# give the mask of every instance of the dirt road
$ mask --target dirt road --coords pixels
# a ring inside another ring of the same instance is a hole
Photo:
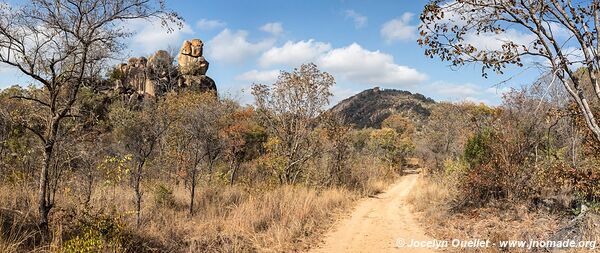
[[[406,198],[414,185],[419,175],[417,174],[410,174],[403,177],[383,193],[371,198],[366,199],[361,201],[349,217],[336,223],[331,231],[325,235],[324,242],[310,252],[357,252],[433,252],[427,249],[421,248],[399,247],[396,245],[402,240],[408,244],[413,240],[418,240],[420,241],[429,239],[416,221],[409,209],[406,202]]]

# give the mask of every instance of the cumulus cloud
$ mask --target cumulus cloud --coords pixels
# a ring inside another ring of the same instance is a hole
[[[448,97],[460,97],[475,96],[480,94],[483,92],[482,88],[477,85],[470,83],[459,84],[455,84],[443,81],[436,81],[431,84],[431,90],[436,92],[437,94]]]
[[[476,34],[477,33],[469,33],[465,35],[465,42],[472,45],[479,50],[502,50],[502,46],[508,42],[512,42],[519,45],[530,45],[536,38],[536,36],[530,33],[523,32],[513,29],[509,29],[504,32],[500,33],[491,33],[493,32]]]
[[[416,84],[427,79],[426,75],[412,68],[406,66],[402,66],[395,63],[393,56],[377,51],[370,51],[363,48],[359,45],[354,43],[349,46],[332,50],[321,57],[318,61],[319,66],[326,70],[331,72],[335,76],[356,83],[360,83],[373,85],[378,84],[383,84],[401,86]]]
[[[246,72],[236,77],[236,80],[247,81],[253,82],[254,83],[272,83],[276,81],[280,72],[277,70],[268,70],[262,71],[256,70],[253,70]]]
[[[461,101],[467,101],[477,103],[483,102],[487,104],[498,103],[503,94],[512,90],[508,87],[486,87],[470,83],[462,83],[458,84],[445,81],[435,81],[421,88],[423,93],[429,94],[439,100],[454,101],[454,102]]]
[[[335,84],[331,89],[333,96],[330,100],[329,106],[333,106],[337,104],[343,100],[359,93],[360,91],[355,90],[350,88],[343,87],[338,84]]]
[[[311,40],[294,42],[290,41],[286,42],[283,46],[271,48],[260,57],[258,61],[261,66],[265,67],[275,65],[284,65],[296,67],[304,63],[315,61],[319,56],[331,49],[331,45],[329,43],[317,42],[312,39]]]
[[[400,17],[389,21],[384,23],[380,31],[381,36],[389,43],[397,41],[401,41],[412,40],[417,37],[417,25],[410,25],[410,22],[415,14],[407,12]]]
[[[151,54],[158,50],[173,48],[179,48],[180,44],[186,36],[193,34],[193,31],[189,24],[184,22],[182,28],[178,30],[175,24],[170,24],[170,27],[176,28],[172,32],[168,32],[161,24],[161,22],[154,20],[145,20],[137,19],[128,21],[125,25],[126,28],[131,31],[137,31],[131,39],[130,47],[135,55],[143,54]]]
[[[368,18],[365,16],[360,14],[353,10],[347,10],[344,12],[346,19],[352,19],[354,23],[356,28],[358,29],[362,28],[366,26],[368,22]]]
[[[228,29],[224,29],[222,32],[206,43],[207,50],[205,50],[210,59],[227,63],[235,63],[240,64],[272,47],[275,43],[275,39],[265,39],[254,43],[247,40],[248,32],[241,30],[234,32]]]
[[[202,30],[211,30],[224,27],[228,24],[222,21],[218,20],[200,19],[202,20],[197,21],[196,26],[197,27]]]
[[[261,29],[260,30],[274,35],[278,35],[284,32],[284,30],[282,24],[279,22],[274,22],[272,23],[268,23],[259,28]]]

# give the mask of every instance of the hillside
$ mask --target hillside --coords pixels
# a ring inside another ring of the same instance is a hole
[[[381,89],[377,87],[363,91],[342,101],[329,110],[338,115],[344,119],[346,123],[352,124],[358,128],[369,128],[367,127],[379,128],[384,120],[392,114],[397,113],[407,116],[412,119],[418,124],[424,119],[429,116],[431,107],[435,104],[434,100],[418,93],[413,93],[406,91],[390,89]]]

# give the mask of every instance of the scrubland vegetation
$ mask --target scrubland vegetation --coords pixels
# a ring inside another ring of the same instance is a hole
[[[43,148],[35,134],[27,130],[35,119],[44,117],[44,108],[16,97],[29,97],[44,90],[33,87],[26,89],[15,87],[2,91],[0,101],[2,105],[1,180],[2,251],[27,251],[31,250],[67,252],[113,251],[143,252],[158,251],[187,252],[294,251],[307,247],[327,228],[335,214],[347,210],[357,198],[378,193],[397,178],[408,154],[413,149],[411,136],[414,130],[409,120],[397,115],[387,119],[382,129],[355,130],[325,112],[330,94],[328,89],[335,82],[331,76],[318,70],[315,65],[307,64],[289,73],[283,72],[275,85],[255,85],[256,107],[239,105],[236,101],[217,98],[213,92],[173,91],[164,96],[135,101],[125,101],[116,93],[95,93],[84,87],[81,92],[82,99],[73,105],[79,115],[64,120],[58,133],[49,169],[50,212],[47,231],[39,227],[39,214],[36,210],[40,160]]]
[[[502,74],[507,69],[536,68],[543,74],[536,82],[503,94],[503,103],[496,107],[472,104],[439,104],[428,119],[417,145],[421,157],[427,165],[428,175],[414,194],[415,209],[424,213],[424,219],[432,226],[431,233],[438,237],[454,238],[479,236],[501,240],[599,240],[598,211],[600,200],[600,129],[598,125],[600,93],[598,82],[598,34],[589,32],[589,27],[598,27],[598,1],[585,1],[573,6],[571,1],[490,1],[460,1],[429,1],[421,15],[420,37],[417,42],[424,47],[426,56],[448,62],[454,66],[473,64],[481,66],[484,78],[491,72]],[[499,41],[499,47],[485,47],[467,38],[472,35],[502,36],[516,30],[525,31],[532,39],[524,42],[514,38]],[[582,54],[571,58],[565,45],[581,50]],[[522,248],[495,249],[497,251],[528,251]],[[589,249],[570,249],[589,252]],[[535,249],[541,251],[558,249]],[[556,31],[564,28],[564,33]]]
[[[468,103],[436,103],[423,95],[400,91],[384,92],[374,89],[335,112],[329,109],[334,77],[309,63],[287,72],[283,70],[274,84],[253,84],[254,105],[245,105],[211,91],[205,92],[183,85],[173,55],[152,70],[163,69],[168,77],[139,72],[142,84],[153,78],[158,88],[155,96],[134,90],[132,96],[124,94],[121,69],[108,64],[125,46],[121,38],[131,35],[118,26],[125,20],[153,18],[163,22],[166,29],[175,29],[182,19],[159,1],[31,1],[15,12],[9,5],[0,5],[0,63],[13,66],[32,81],[28,86],[14,86],[0,91],[0,252],[293,252],[311,248],[337,215],[350,209],[356,199],[380,193],[400,176],[409,158],[417,155],[424,174],[410,201],[433,237],[440,239],[477,238],[496,240],[565,239],[600,241],[600,150],[598,57],[586,54],[599,44],[580,16],[598,13],[598,6],[575,9],[561,1],[540,1],[533,3],[501,1],[492,6],[475,1],[433,1],[424,8],[419,42],[429,57],[437,56],[456,65],[482,63],[485,77],[488,69],[501,73],[508,65],[523,66],[521,57],[534,56],[545,58],[548,71],[533,84],[505,93],[500,106]],[[479,50],[463,40],[466,32],[501,32],[511,28],[500,21],[523,26],[538,36],[532,45],[505,44],[498,50]],[[538,20],[538,16],[567,26],[584,51],[584,60],[573,62],[556,45],[557,41]],[[378,115],[351,116],[364,127],[375,122],[377,128],[358,128],[337,113],[354,111],[353,104],[369,100],[368,94],[379,94],[379,98],[412,97],[411,101],[377,101],[374,108],[360,108]],[[463,19],[460,24],[446,24],[445,11]],[[416,122],[401,111],[405,107],[420,114]],[[195,77],[205,81],[208,62],[202,58],[201,75]],[[202,51],[202,42],[195,39],[194,51]],[[522,250],[493,248],[489,251]]]
[[[144,84],[151,80],[158,86],[156,96],[134,90],[133,94],[125,93],[122,68],[111,66],[107,61],[125,47],[121,38],[130,34],[118,26],[123,20],[155,18],[168,26],[182,21],[177,14],[168,10],[161,1],[40,1],[34,0],[14,11],[9,5],[1,5],[0,36],[0,48],[8,50],[10,54],[0,54],[0,62],[16,67],[33,82],[28,87],[16,86],[0,91],[0,252],[286,252],[303,250],[328,228],[335,214],[347,210],[357,198],[378,193],[398,176],[405,158],[412,148],[410,132],[397,130],[396,124],[411,124],[400,118],[389,122],[389,128],[355,130],[335,116],[325,112],[331,96],[330,89],[335,82],[332,76],[319,70],[314,64],[306,64],[290,72],[282,72],[277,82],[267,85],[254,85],[255,106],[245,105],[217,95],[215,91],[202,92],[196,87],[182,85],[173,56],[154,62],[152,71],[167,70],[166,78],[154,72],[135,73],[134,82]]]
[[[411,125],[400,117],[389,120],[389,128],[355,130],[335,116],[326,112],[335,79],[312,64],[306,64],[290,72],[282,72],[277,82],[271,85],[253,85],[256,106],[245,105],[217,95],[215,91],[202,92],[196,87],[182,85],[180,73],[171,56],[154,61],[151,70],[133,75],[137,84],[156,83],[156,97],[135,89],[132,95],[123,92],[134,88],[125,85],[123,68],[106,64],[125,47],[121,38],[130,35],[117,24],[125,20],[151,18],[164,22],[166,29],[175,29],[181,18],[167,9],[162,1],[40,1],[34,0],[14,11],[9,5],[1,5],[0,36],[0,48],[8,50],[9,54],[0,54],[0,62],[16,67],[32,81],[30,87],[16,86],[0,91],[0,252],[286,252],[304,249],[328,228],[335,214],[347,210],[357,198],[378,193],[398,176],[405,158],[411,150],[411,133],[399,129],[397,124]],[[195,50],[201,54],[202,43],[197,39]]]
[[[503,105],[491,108],[483,104],[462,103],[458,104],[438,104],[425,126],[418,144],[420,156],[427,165],[427,174],[411,194],[411,202],[417,212],[421,212],[422,221],[429,226],[431,234],[436,238],[488,238],[493,241],[506,240],[533,240],[548,239],[598,240],[600,235],[598,210],[600,201],[599,166],[597,143],[592,139],[580,116],[576,114],[558,88],[546,93],[548,79],[542,78],[531,87],[505,93]],[[508,249],[519,252],[527,249]]]

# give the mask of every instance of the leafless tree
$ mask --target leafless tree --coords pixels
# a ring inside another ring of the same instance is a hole
[[[167,10],[162,0],[155,1],[149,0],[30,0],[17,7],[13,7],[5,3],[0,6],[0,62],[15,68],[35,82],[43,92],[34,96],[15,96],[14,98],[31,101],[43,108],[44,121],[41,128],[25,126],[40,138],[44,151],[43,164],[40,171],[38,196],[39,222],[43,230],[47,231],[48,215],[53,206],[53,201],[50,197],[49,186],[49,171],[53,163],[56,140],[64,119],[78,116],[74,107],[81,87],[88,85],[102,71],[105,60],[123,47],[121,39],[131,34],[123,27],[124,21],[143,18],[158,18],[166,25],[169,21],[179,22],[180,18],[174,13]]]
[[[544,60],[540,66],[547,67],[554,77],[562,84],[576,104],[585,119],[587,126],[593,133],[596,140],[600,141],[600,129],[599,122],[590,101],[600,97],[600,86],[597,75],[600,65],[600,45],[598,41],[600,34],[600,0],[582,1],[558,0],[536,1],[514,0],[431,0],[421,15],[420,38],[418,42],[425,47],[425,54],[432,57],[437,56],[456,65],[474,62],[483,63],[484,76],[489,69],[500,72],[509,65],[523,66],[535,58]],[[579,65],[583,65],[588,82],[583,82],[575,69]],[[486,40],[493,40],[500,43],[494,47],[477,45]],[[519,39],[512,35],[520,33],[526,35]],[[586,88],[594,92],[585,92]]]

